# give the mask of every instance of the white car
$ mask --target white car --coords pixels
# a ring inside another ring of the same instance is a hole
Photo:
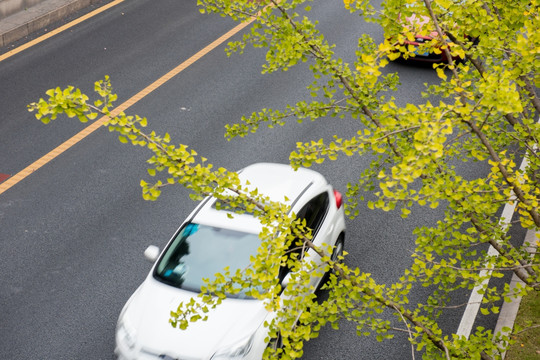
[[[262,301],[240,296],[226,298],[220,306],[210,312],[207,321],[191,322],[186,330],[174,329],[169,322],[171,309],[175,311],[180,302],[187,302],[199,293],[203,278],[213,278],[214,274],[229,266],[232,274],[238,268],[245,268],[249,263],[250,255],[255,255],[260,242],[258,235],[262,224],[250,214],[236,215],[231,219],[225,210],[217,210],[214,205],[216,199],[209,197],[202,201],[178,229],[161,254],[155,246],[150,246],[144,255],[155,263],[148,276],[127,302],[120,314],[117,325],[115,354],[119,360],[169,359],[188,360],[251,359],[260,360],[267,345],[268,331],[264,321],[273,319],[273,314],[266,310]],[[294,170],[288,165],[265,163],[259,163],[247,167],[240,172],[241,181],[247,180],[263,194],[275,201],[284,201],[286,195],[292,212],[305,219],[308,225],[313,231],[313,242],[317,245],[325,244],[334,246],[333,259],[343,253],[345,225],[341,194],[332,188],[321,174],[305,168]],[[320,258],[311,249],[307,255],[311,261],[320,262]],[[320,285],[322,277],[314,275],[311,282],[315,289]]]

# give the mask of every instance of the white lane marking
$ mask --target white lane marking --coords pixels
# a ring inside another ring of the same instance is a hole
[[[479,293],[480,290],[486,287],[490,279],[489,277],[488,277],[473,289],[456,334],[461,336],[462,335],[468,338],[471,332],[483,299],[484,295]],[[509,223],[511,220],[517,204],[516,200],[514,202],[505,204],[500,222],[503,226],[503,229],[506,233]],[[490,245],[487,255],[498,257],[499,253]],[[528,155],[526,155],[521,164],[520,171],[523,171],[528,165]],[[486,270],[480,272],[481,277],[487,275],[490,271]]]

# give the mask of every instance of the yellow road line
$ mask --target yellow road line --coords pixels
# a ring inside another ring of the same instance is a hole
[[[116,0],[88,13],[83,16],[64,25],[54,30],[31,41],[14,49],[9,51],[2,55],[0,55],[0,62],[41,42],[51,37],[76,25],[104,11],[125,1],[126,0]]]
[[[204,48],[148,86],[114,109],[111,115],[115,115],[127,109],[174,77],[208,53],[226,41],[251,23],[252,21],[239,24]],[[43,166],[86,137],[96,130],[107,121],[108,117],[103,116],[72,137],[13,176],[9,178],[0,184],[0,194],[6,191]]]

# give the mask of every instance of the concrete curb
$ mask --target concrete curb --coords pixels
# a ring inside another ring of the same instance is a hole
[[[12,15],[0,20],[0,47],[5,46],[47,26],[79,10],[92,4],[100,2],[100,0],[46,0],[26,10],[22,10]]]

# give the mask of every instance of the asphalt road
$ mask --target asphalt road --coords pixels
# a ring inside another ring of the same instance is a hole
[[[116,319],[124,303],[144,278],[151,265],[143,259],[142,252],[149,244],[164,245],[181,221],[194,207],[185,189],[178,187],[167,189],[156,203],[142,200],[139,179],[146,178],[145,161],[149,154],[142,149],[120,144],[106,129],[100,129],[0,196],[0,359],[112,359]],[[194,1],[158,0],[129,0],[108,11],[0,63],[0,173],[13,175],[86,126],[73,120],[62,119],[45,126],[26,111],[26,104],[38,100],[50,87],[74,85],[89,93],[93,90],[93,82],[109,75],[121,103],[170,70],[233,27],[234,23],[219,17],[199,14]],[[224,138],[224,125],[238,121],[242,115],[267,107],[279,107],[308,97],[309,70],[305,64],[284,73],[261,75],[264,52],[248,49],[244,55],[228,58],[220,46],[133,106],[127,112],[149,117],[149,128],[170,133],[175,142],[185,143],[217,165],[234,170],[259,161],[286,162],[297,141],[326,138],[334,134],[348,135],[359,126],[355,120],[323,119],[315,123],[291,124],[272,130],[264,129],[245,138],[227,142]],[[390,282],[397,279],[410,262],[408,254],[413,247],[412,229],[420,224],[432,223],[441,217],[440,210],[418,208],[407,221],[395,213],[373,212],[362,206],[358,219],[348,222],[346,245],[349,256],[346,262],[370,273],[380,282]],[[306,343],[304,359],[410,359],[410,349],[404,336],[382,344],[372,338],[358,338],[352,324],[344,324],[339,331],[324,330],[320,338]],[[359,34],[369,33],[382,40],[382,30],[343,10],[342,3],[318,0],[313,5],[312,15],[320,19],[320,27],[344,59],[352,59]],[[420,101],[419,92],[425,82],[436,82],[438,77],[430,69],[391,64],[387,71],[399,71],[403,84],[395,96],[403,103]],[[346,158],[316,167],[341,191],[369,164],[366,158]],[[457,313],[444,319],[445,328],[455,331],[461,318]],[[422,298],[423,292],[417,291],[412,298]]]

